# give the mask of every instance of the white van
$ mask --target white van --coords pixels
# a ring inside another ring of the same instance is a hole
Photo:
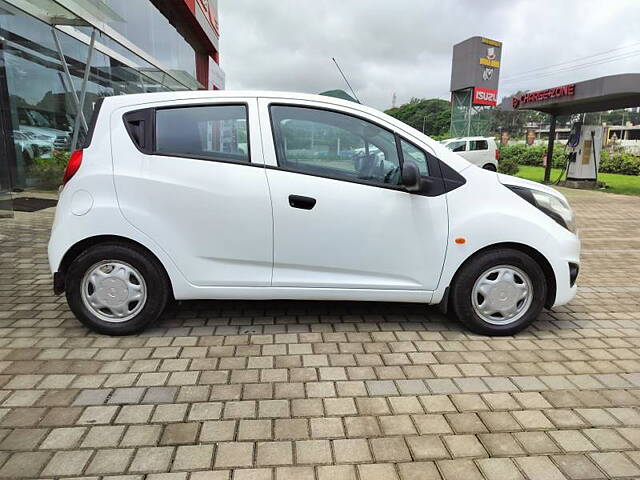
[[[494,137],[481,137],[462,137],[445,140],[441,142],[450,150],[458,154],[476,166],[492,171],[497,171],[499,156],[499,151]]]
[[[409,126],[374,109],[340,99],[294,93],[213,91],[138,94],[107,97],[95,112],[84,148],[72,154],[66,172],[48,248],[55,293],[65,292],[69,306],[80,321],[96,331],[116,335],[136,332],[158,319],[169,299],[274,299],[418,302],[449,309],[474,332],[508,336],[526,327],[546,307],[565,304],[575,296],[579,261],[579,241],[575,232],[574,215],[564,196],[550,187],[476,168],[458,155]]]

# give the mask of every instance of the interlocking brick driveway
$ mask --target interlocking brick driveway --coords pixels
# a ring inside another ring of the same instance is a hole
[[[417,305],[283,302],[188,302],[169,310],[160,326],[137,337],[111,338],[88,333],[71,315],[62,298],[52,296],[45,251],[52,212],[16,214],[16,218],[0,221],[0,477],[71,477],[153,479],[381,479],[590,479],[640,476],[640,199],[590,192],[568,192],[578,214],[584,249],[578,297],[566,308],[547,313],[526,332],[508,339],[474,336],[432,310]]]

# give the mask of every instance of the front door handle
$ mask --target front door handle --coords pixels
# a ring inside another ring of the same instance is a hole
[[[306,210],[310,210],[314,207],[316,203],[316,199],[311,197],[303,196],[299,195],[295,195],[291,194],[293,195],[289,195],[289,205],[294,208],[304,209]]]

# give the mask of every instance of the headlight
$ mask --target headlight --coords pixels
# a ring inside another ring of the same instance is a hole
[[[546,214],[562,226],[566,228],[574,234],[576,230],[575,223],[575,216],[573,211],[566,201],[559,197],[548,193],[537,190],[519,186],[505,185],[511,190]]]

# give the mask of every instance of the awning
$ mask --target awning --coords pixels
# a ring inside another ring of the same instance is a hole
[[[501,103],[500,108],[504,110],[533,110],[556,115],[563,115],[610,110],[640,106],[640,74],[629,73],[607,76],[522,94],[507,98]]]

